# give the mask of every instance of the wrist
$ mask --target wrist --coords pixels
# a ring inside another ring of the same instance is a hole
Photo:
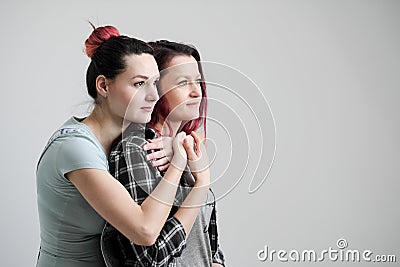
[[[191,170],[192,173],[195,178],[199,177],[201,179],[210,179],[210,172],[209,168],[205,168],[207,169],[204,169],[200,171],[195,171]]]
[[[198,187],[209,186],[210,184],[210,176],[209,172],[203,172],[199,173],[193,173],[193,175],[195,179],[194,187]]]
[[[187,160],[182,158],[182,157],[175,155],[172,158],[170,164],[171,162],[170,167],[174,166],[173,167],[176,169],[181,171],[182,172],[184,171],[187,163]]]
[[[163,180],[169,181],[170,183],[178,185],[183,172],[183,170],[173,164],[171,164],[168,168],[163,177]]]

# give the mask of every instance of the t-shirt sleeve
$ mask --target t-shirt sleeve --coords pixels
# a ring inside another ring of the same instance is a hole
[[[65,138],[60,138],[59,142],[60,142],[56,161],[57,169],[60,173],[60,175],[64,176],[68,173],[75,170],[88,168],[99,169],[108,171],[108,166],[107,159],[102,149],[98,147],[95,142],[88,137],[84,136],[75,136],[71,137]]]

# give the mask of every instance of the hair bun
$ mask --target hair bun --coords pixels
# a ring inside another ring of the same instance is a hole
[[[115,27],[111,26],[103,26],[101,27],[95,28],[91,34],[85,42],[85,52],[88,57],[91,58],[101,44],[106,41],[112,37],[116,36],[120,36],[119,32]]]

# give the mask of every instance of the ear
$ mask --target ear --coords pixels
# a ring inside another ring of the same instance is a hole
[[[100,96],[106,98],[107,98],[108,93],[107,82],[106,84],[107,78],[103,75],[99,75],[96,79],[96,88],[98,96]]]

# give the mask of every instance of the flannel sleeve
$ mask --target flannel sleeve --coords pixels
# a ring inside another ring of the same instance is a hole
[[[155,267],[166,266],[176,257],[180,256],[182,251],[186,245],[186,234],[182,224],[176,218],[171,217],[165,223],[155,243],[151,246],[142,246],[129,242],[135,255],[133,259],[143,264],[143,266],[151,266]],[[154,189],[162,178],[158,171],[145,159],[146,153],[140,146],[129,144],[124,146],[124,154],[126,165],[125,172],[119,173],[119,179],[129,192],[134,200],[138,203],[142,203]]]
[[[115,177],[123,184],[130,194],[133,199],[140,205],[146,197],[150,194],[162,178],[159,172],[147,161],[145,157],[146,155],[144,150],[140,146],[133,143],[126,143],[123,147],[123,158],[125,159],[120,160],[120,164],[119,173]]]
[[[182,252],[186,245],[186,235],[182,225],[178,220],[173,217],[170,217],[165,224],[161,232],[154,245],[150,246],[141,246],[131,243],[134,252],[136,256],[136,260],[142,264],[142,266],[150,266],[154,267],[169,266],[169,263],[175,258],[180,256]]]

